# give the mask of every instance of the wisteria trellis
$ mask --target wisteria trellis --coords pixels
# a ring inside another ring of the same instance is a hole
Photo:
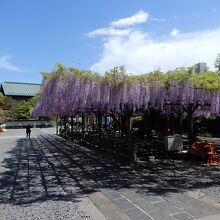
[[[182,111],[186,110],[189,106],[195,106],[194,115],[219,114],[220,108],[220,92],[199,88],[195,88],[193,84],[188,82],[177,83],[173,83],[168,87],[158,84],[144,82],[138,79],[132,82],[126,79],[126,78],[119,83],[114,83],[114,81],[107,81],[104,77],[92,78],[71,74],[69,74],[65,77],[58,75],[53,76],[43,87],[38,101],[33,112],[33,116],[51,116],[70,117],[77,113],[82,113],[95,109],[102,112],[119,112],[129,110],[136,114],[143,112],[150,108],[160,109],[163,113],[168,114],[176,108],[180,109]],[[168,102],[171,107],[167,107]]]

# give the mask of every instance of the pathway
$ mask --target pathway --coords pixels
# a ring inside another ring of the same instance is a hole
[[[133,168],[126,165],[116,165],[107,153],[95,151],[66,141],[51,133],[50,129],[32,129],[32,139],[24,138],[25,130],[10,130],[0,135],[0,213],[1,219],[87,219],[100,220],[109,219],[116,220],[127,219],[142,220],[146,219],[165,220],[180,220],[201,218],[220,214],[220,191],[219,168],[194,165],[188,163],[165,161],[152,161],[140,167]]]

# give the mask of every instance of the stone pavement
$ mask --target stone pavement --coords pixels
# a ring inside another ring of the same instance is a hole
[[[53,134],[54,129],[32,129],[32,139],[24,138],[25,130],[18,130],[9,130],[4,133],[0,133],[0,213],[1,219],[84,219],[103,220],[107,219],[118,220],[137,220],[152,219],[156,220],[215,219],[219,219],[220,209],[219,185],[220,169],[216,167],[210,167],[182,162],[160,161],[152,161],[142,167],[132,167],[122,164],[118,165],[105,153],[86,148],[66,141]],[[36,205],[42,207],[42,217],[37,216],[34,211]]]

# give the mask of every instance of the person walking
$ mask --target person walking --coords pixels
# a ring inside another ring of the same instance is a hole
[[[30,138],[31,130],[31,125],[29,123],[26,127],[26,137]]]

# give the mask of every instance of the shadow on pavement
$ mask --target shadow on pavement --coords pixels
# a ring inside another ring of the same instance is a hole
[[[220,171],[219,167],[208,167],[204,164],[198,164],[180,161],[162,160],[156,160],[143,163],[133,167],[126,165],[115,163],[108,153],[101,153],[97,150],[94,150],[74,145],[62,139],[55,137],[54,135],[42,134],[40,137],[28,139],[24,138],[18,139],[15,147],[8,153],[11,157],[4,159],[2,166],[8,170],[0,174],[0,203],[10,203],[22,205],[49,200],[64,200],[66,201],[73,200],[77,203],[77,198],[93,192],[108,188],[116,190],[127,189],[131,189],[142,196],[147,195],[163,195],[172,192],[181,192],[198,189],[205,189],[213,187],[218,187],[220,184]]]
[[[66,178],[60,169],[60,167],[55,167],[55,165],[50,162],[53,156],[51,155],[45,155],[41,148],[40,144],[38,144],[34,138],[29,139],[27,138],[22,138],[18,140],[16,146],[12,150],[7,152],[11,157],[4,159],[2,166],[8,170],[0,174],[0,203],[11,203],[20,205],[37,202],[49,200],[63,200],[67,201],[71,200],[77,201],[75,198],[77,194],[84,194],[83,190],[74,188],[74,193],[67,186],[72,184],[71,180],[65,187],[63,181]]]

